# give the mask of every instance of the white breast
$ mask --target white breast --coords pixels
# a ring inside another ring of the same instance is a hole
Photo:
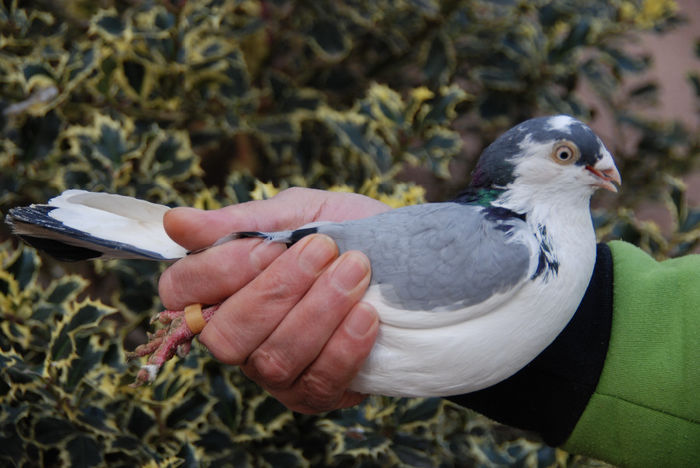
[[[367,361],[351,385],[351,389],[362,393],[398,396],[444,396],[473,392],[504,380],[525,366],[549,345],[567,324],[575,312],[587,288],[595,262],[595,237],[588,210],[568,210],[559,217],[551,214],[534,214],[529,221],[536,224],[538,219],[548,219],[547,230],[553,240],[553,247],[559,262],[557,274],[530,279],[505,302],[494,300],[486,311],[482,305],[472,306],[468,310],[451,312],[463,319],[456,322],[441,318],[431,321],[429,317],[437,312],[423,312],[418,314],[413,327],[401,322],[397,314],[409,317],[414,311],[399,311],[386,307],[377,292],[371,289],[365,299],[377,308],[381,323],[378,339]]]

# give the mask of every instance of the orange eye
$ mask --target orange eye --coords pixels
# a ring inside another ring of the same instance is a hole
[[[566,141],[559,143],[555,148],[551,155],[555,162],[562,164],[569,164],[575,162],[579,157],[579,152],[577,147],[573,143]]]

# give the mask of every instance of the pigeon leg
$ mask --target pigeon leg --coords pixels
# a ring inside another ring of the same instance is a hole
[[[220,305],[215,305],[203,309],[199,306],[189,306],[181,311],[166,310],[158,314],[151,319],[151,323],[160,322],[167,326],[150,335],[147,343],[138,346],[133,352],[127,353],[127,359],[148,356],[147,363],[141,367],[132,386],[139,386],[145,383],[150,383],[154,381],[161,366],[176,354],[183,357],[188,353],[193,339],[201,330],[204,324],[209,321]]]

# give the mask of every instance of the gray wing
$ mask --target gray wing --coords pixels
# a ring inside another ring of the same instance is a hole
[[[385,301],[393,306],[409,310],[458,309],[483,302],[494,294],[507,292],[528,276],[533,251],[525,239],[526,223],[519,218],[487,212],[484,207],[454,203],[434,203],[401,208],[368,218],[340,223],[331,223],[318,226],[318,231],[334,238],[341,251],[361,250],[370,258],[372,266],[372,283],[378,285]]]

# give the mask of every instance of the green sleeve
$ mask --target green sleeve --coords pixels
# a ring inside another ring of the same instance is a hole
[[[700,254],[658,262],[639,249],[627,243],[617,241],[610,243],[613,259],[613,316],[610,342],[603,370],[596,389],[570,437],[563,448],[569,451],[607,460],[618,465],[639,467],[680,466],[700,466]]]

